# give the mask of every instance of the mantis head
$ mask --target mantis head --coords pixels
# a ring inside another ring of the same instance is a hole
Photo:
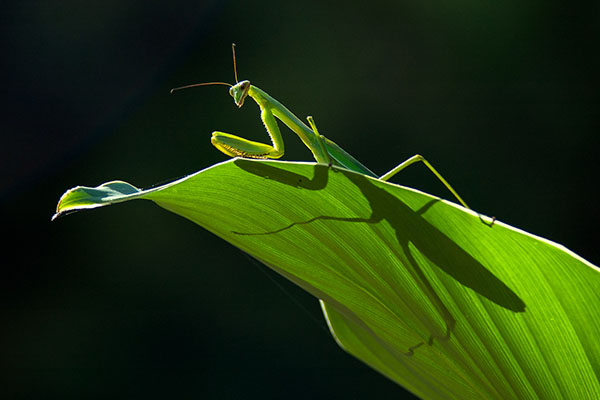
[[[251,86],[250,81],[244,80],[234,85],[230,88],[229,93],[234,99],[236,105],[241,108],[248,93]]]

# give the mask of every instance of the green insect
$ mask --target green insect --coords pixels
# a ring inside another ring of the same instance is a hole
[[[423,162],[432,173],[436,176],[464,207],[469,208],[467,205],[452,187],[423,156],[416,154],[382,176],[378,176],[335,143],[319,133],[313,118],[308,116],[309,127],[281,103],[259,88],[252,85],[249,80],[238,81],[235,53],[235,44],[232,45],[235,85],[223,82],[210,82],[188,85],[172,89],[171,92],[188,88],[211,85],[224,85],[230,87],[229,92],[239,109],[243,106],[245,100],[249,95],[258,105],[261,112],[261,118],[271,139],[272,145],[248,140],[231,134],[217,131],[212,133],[211,143],[219,150],[229,156],[262,159],[278,159],[284,155],[284,142],[276,120],[278,119],[295,132],[309,149],[318,163],[323,163],[340,167],[386,181],[408,166],[416,162]]]

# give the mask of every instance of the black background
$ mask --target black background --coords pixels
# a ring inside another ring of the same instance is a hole
[[[22,1],[4,3],[1,17],[2,83],[0,210],[4,227],[1,330],[4,398],[86,398],[107,396],[137,398],[397,398],[411,395],[340,350],[326,331],[316,299],[269,272],[285,289],[285,294],[240,251],[198,227],[147,202],[134,202],[77,214],[49,223],[57,201],[64,190],[77,185],[93,186],[118,178],[142,188],[196,171],[226,159],[208,142],[212,130],[224,130],[256,140],[268,140],[253,102],[238,111],[223,86],[169,94],[171,87],[202,81],[233,81],[230,44],[237,42],[239,74],[277,98],[299,116],[314,115],[319,129],[379,174],[414,154],[423,154],[440,170],[474,209],[564,245],[596,264],[600,259],[597,242],[598,212],[599,53],[600,9],[597,2],[451,1],[290,2],[212,1]],[[415,166],[393,180],[447,198],[451,197],[423,167]],[[285,130],[286,160],[313,160],[294,135]]]

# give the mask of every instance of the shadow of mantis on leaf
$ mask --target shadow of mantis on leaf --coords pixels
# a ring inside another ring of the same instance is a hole
[[[348,171],[316,164],[312,179],[274,166],[241,159],[237,159],[235,164],[247,172],[291,186],[309,190],[321,190],[327,186],[330,171],[341,174],[360,191],[369,204],[368,217],[340,217],[328,215],[319,215],[304,221],[298,221],[270,232],[233,232],[239,235],[271,235],[283,232],[294,227],[320,221],[329,220],[352,223],[377,224],[385,220],[393,230],[400,251],[393,255],[404,260],[403,264],[409,268],[411,276],[432,303],[445,322],[445,333],[431,333],[428,339],[410,347],[404,355],[412,355],[415,349],[425,344],[432,345],[435,339],[444,341],[449,339],[456,322],[425,274],[417,260],[425,259],[464,286],[502,307],[516,313],[525,311],[525,304],[521,298],[479,262],[447,236],[421,216],[440,200],[433,199],[415,211],[389,192],[375,184],[373,179]]]

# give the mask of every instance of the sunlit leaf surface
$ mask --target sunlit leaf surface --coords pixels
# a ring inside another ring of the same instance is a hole
[[[142,191],[125,182],[113,181],[95,188],[75,187],[63,195],[57,209],[57,215],[134,199],[147,199],[202,226],[265,263],[320,299],[332,333],[342,348],[422,398],[492,399],[533,398],[600,398],[600,318],[600,270],[563,247],[475,213],[426,194],[339,169],[313,164],[234,159],[160,187]]]

